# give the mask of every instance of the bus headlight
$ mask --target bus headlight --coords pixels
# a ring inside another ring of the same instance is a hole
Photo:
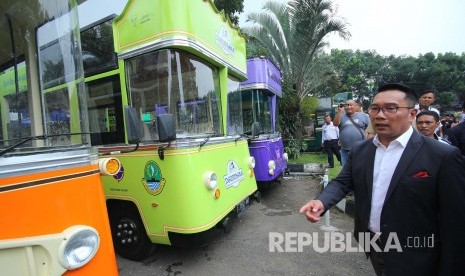
[[[88,263],[95,255],[98,249],[100,240],[98,233],[94,228],[86,226],[74,226],[64,230],[64,239],[59,248],[58,261],[63,267],[69,270],[73,270],[81,267]]]
[[[208,171],[204,173],[204,178],[203,176],[204,183],[207,188],[211,190],[215,190],[217,186],[217,177],[216,173],[211,171]]]
[[[99,159],[99,169],[101,174],[103,175],[112,176],[118,173],[121,167],[121,164],[119,160],[115,158],[101,158],[103,159]]]
[[[285,161],[288,161],[288,154],[287,153],[283,153],[283,157]]]
[[[248,165],[250,169],[254,169],[256,164],[255,162],[255,158],[253,156],[249,156],[248,163]]]
[[[268,163],[268,168],[274,170],[276,168],[276,164],[274,160],[270,160]]]

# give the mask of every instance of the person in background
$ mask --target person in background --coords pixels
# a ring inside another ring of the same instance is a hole
[[[356,112],[363,112],[363,108],[362,104],[360,100],[357,100],[355,101],[356,105],[356,109],[355,107]]]
[[[438,114],[436,112],[429,110],[425,110],[416,115],[416,123],[418,132],[419,132],[427,137],[437,140],[440,142],[450,145],[451,143],[446,139],[437,135],[435,132],[440,123]]]
[[[426,90],[421,93],[419,98],[418,99],[418,104],[415,105],[415,107],[418,111],[417,114],[425,110],[430,110],[436,112],[440,117],[440,113],[439,110],[431,106],[435,101],[435,92],[432,90]]]
[[[454,146],[459,148],[463,156],[465,156],[465,121],[464,121],[455,126],[450,129],[448,135],[448,139],[451,143]]]
[[[459,117],[455,117],[454,120],[454,121],[451,125],[451,127],[453,127],[461,122],[461,119]]]
[[[362,112],[357,112],[358,107],[357,103],[353,100],[347,100],[345,104],[338,106],[338,111],[333,121],[333,125],[339,127],[339,141],[341,148],[341,158],[342,166],[344,166],[349,154],[351,148],[356,142],[365,140],[365,131],[369,124],[369,119],[368,115]]]
[[[447,138],[448,132],[449,130],[452,126],[454,117],[449,114],[444,114],[443,118],[442,119],[439,124],[441,129],[440,132],[441,136]]]
[[[465,100],[462,105],[462,111],[460,115],[460,122],[464,122],[465,120]]]
[[[311,222],[317,222],[323,213],[340,201],[349,191],[354,191],[355,199],[355,211],[354,232],[356,240],[362,243],[377,275],[395,276],[400,275],[463,275],[463,265],[465,261],[465,171],[465,160],[457,148],[434,141],[413,130],[412,124],[418,111],[414,108],[416,96],[412,89],[401,84],[385,84],[379,88],[368,111],[376,136],[353,146],[347,162],[338,176],[331,181],[316,198],[301,207],[300,212]],[[431,240],[430,244],[412,244],[412,240]]]
[[[372,125],[371,126],[371,121],[370,123],[366,130],[366,139],[368,139],[373,138],[376,134]]]
[[[338,144],[339,140],[339,128],[334,126],[330,115],[324,115],[325,122],[322,127],[322,142],[321,146],[323,147],[327,154],[329,168],[334,168],[334,159],[333,154],[336,155],[337,160],[341,163],[340,149]]]
[[[435,92],[433,90],[429,89],[422,92],[421,93],[419,98],[418,99],[418,104],[414,105],[417,110],[417,114],[425,110],[430,110],[435,112],[440,116],[441,116],[439,110],[431,106],[435,101],[436,100],[435,96]],[[436,130],[437,134],[442,137],[441,128],[441,124]],[[416,125],[414,121],[413,123],[413,127],[416,131]]]

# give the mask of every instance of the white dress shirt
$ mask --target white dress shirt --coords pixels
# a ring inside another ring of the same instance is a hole
[[[333,125],[333,122],[329,122],[331,123],[329,124],[324,123],[322,127],[322,143],[324,143],[324,141],[329,140],[338,139],[339,137],[339,128]]]
[[[377,148],[376,151],[374,163],[373,180],[371,207],[370,215],[369,228],[372,232],[380,232],[380,223],[381,213],[389,186],[394,172],[397,166],[401,156],[413,132],[413,128],[411,126],[405,133],[389,143],[388,147],[385,147],[379,140],[378,135],[375,136],[373,142]]]
[[[415,107],[415,109],[419,110],[417,112],[417,114],[424,110],[428,110],[436,112],[440,117],[440,113],[439,110],[431,106],[428,107],[428,109],[420,109],[420,105],[418,104],[416,104]]]

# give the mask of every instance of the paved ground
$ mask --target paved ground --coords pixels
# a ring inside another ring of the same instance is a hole
[[[319,179],[301,176],[284,179],[281,184],[275,184],[264,190],[261,202],[252,204],[234,223],[230,234],[219,233],[212,243],[202,248],[189,249],[166,246],[159,246],[155,252],[146,260],[139,262],[129,261],[118,257],[118,264],[121,275],[273,275],[374,275],[372,268],[364,253],[358,252],[333,252],[319,253],[315,251],[312,244],[303,247],[303,252],[269,252],[270,232],[277,233],[274,235],[283,235],[287,232],[294,236],[297,231],[314,237],[315,233],[319,233],[319,248],[323,247],[324,242],[321,237],[325,234],[321,229],[323,222],[311,225],[298,211],[300,207],[319,192],[320,188]],[[333,208],[331,212],[331,225],[338,229],[338,233],[345,234],[352,231],[353,225],[353,219]],[[296,244],[289,244],[290,249],[297,249]],[[294,237],[291,241],[298,240]]]

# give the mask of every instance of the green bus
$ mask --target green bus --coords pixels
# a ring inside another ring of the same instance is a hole
[[[247,141],[243,136],[242,121],[240,115],[240,102],[234,100],[240,92],[240,82],[246,79],[245,39],[217,9],[210,0],[130,0],[120,16],[107,18],[81,29],[82,46],[92,143],[100,145],[99,151],[102,157],[109,155],[119,158],[122,166],[119,175],[103,177],[104,187],[115,249],[123,257],[134,260],[145,258],[157,244],[197,246],[209,241],[209,236],[216,226],[229,231],[231,219],[245,209],[251,198],[259,198],[254,171],[255,162],[249,153]]]

